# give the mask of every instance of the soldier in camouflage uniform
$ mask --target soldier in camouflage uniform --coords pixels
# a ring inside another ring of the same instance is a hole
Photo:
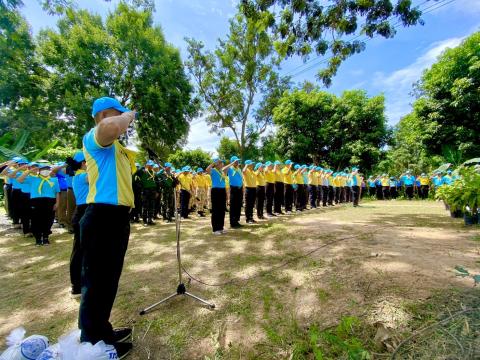
[[[173,218],[175,213],[174,194],[178,181],[172,171],[172,165],[168,162],[164,164],[164,171],[160,174],[160,178],[161,204],[161,211],[163,220],[171,222]]]
[[[155,201],[158,195],[157,193],[158,187],[158,178],[156,173],[153,168],[155,164],[152,160],[148,160],[144,168],[139,169],[137,172],[141,184],[142,190],[142,216],[144,225],[154,225],[153,221],[155,213]]]

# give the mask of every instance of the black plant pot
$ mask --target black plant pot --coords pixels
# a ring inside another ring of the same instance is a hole
[[[466,212],[464,215],[464,224],[468,226],[473,225],[478,223],[478,214],[474,214],[468,213]]]
[[[463,212],[460,210],[456,210],[452,212],[450,209],[450,214],[452,218],[461,218],[463,216]]]

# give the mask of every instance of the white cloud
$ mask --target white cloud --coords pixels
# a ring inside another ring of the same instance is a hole
[[[410,112],[412,98],[410,94],[412,90],[412,85],[421,78],[423,71],[432,65],[442,53],[445,49],[455,47],[459,45],[463,39],[462,37],[456,37],[433,43],[426,52],[420,55],[412,64],[388,74],[378,72],[374,74],[373,86],[386,94],[386,111],[390,123],[394,124],[398,122],[402,116]]]

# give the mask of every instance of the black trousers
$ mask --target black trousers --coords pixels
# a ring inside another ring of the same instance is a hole
[[[182,189],[181,188],[180,197],[180,214],[182,218],[187,218],[189,214],[189,205],[190,197],[191,195],[189,191]]]
[[[291,212],[293,208],[294,194],[294,192],[292,184],[286,184],[284,185],[285,189],[285,211],[287,211]]]
[[[429,195],[429,185],[421,185],[420,190],[420,195],[421,199],[427,199]]]
[[[323,194],[322,187],[323,186],[319,185],[317,187],[317,203],[316,201],[317,206],[320,206],[323,199]]]
[[[20,198],[20,210],[19,208],[20,215],[19,213],[20,219],[22,224],[23,234],[27,234],[31,232],[31,211],[30,194],[28,193],[23,193],[22,191]]]
[[[20,189],[12,189],[11,202],[11,218],[13,222],[14,225],[19,224],[20,220],[21,208],[21,195],[22,193]]]
[[[398,195],[397,188],[395,187],[390,187],[390,195],[392,199],[396,199]]]
[[[156,189],[152,188],[150,189],[143,189],[142,194],[142,212],[143,221],[146,222],[149,220],[153,219],[155,216],[156,198],[157,194]]]
[[[142,193],[141,189],[135,189],[135,187],[133,191],[134,193],[134,203],[135,207],[131,210],[130,217],[131,220],[138,221],[141,215],[143,215],[142,212]]]
[[[265,192],[265,186],[257,186],[256,191],[256,205],[257,217],[261,219],[264,215]]]
[[[243,191],[242,187],[232,186],[230,186],[230,209],[229,213],[230,223],[231,226],[235,226],[239,223],[241,214],[241,210],[243,201]]]
[[[12,185],[10,184],[5,184],[3,190],[4,188],[4,195],[7,200],[7,209],[6,209],[8,218],[9,217],[11,217],[12,209]]]
[[[86,203],[81,205],[77,205],[73,216],[72,223],[74,234],[73,245],[70,260],[70,276],[71,284],[73,289],[81,291],[81,279],[82,261],[83,257],[81,248],[80,233],[80,222],[85,212],[88,205]]]
[[[335,194],[335,199],[334,199],[337,204],[341,202],[341,193],[342,187],[338,186],[334,188]]]
[[[328,189],[329,187],[328,196],[328,203],[329,205],[333,205],[334,191],[334,190],[333,186],[329,186]]]
[[[352,195],[352,191],[351,187],[347,186],[344,187],[345,191],[345,201],[347,202],[351,202],[353,200]]]
[[[275,184],[273,183],[267,183],[266,186],[266,212],[271,215],[273,211],[273,204],[275,189]]]
[[[383,194],[383,187],[381,185],[377,185],[379,186],[376,186],[376,194],[377,200],[382,200],[384,199]]]
[[[82,293],[79,316],[79,327],[81,331],[81,342],[90,342],[94,344],[101,340],[108,344],[112,344],[113,331],[109,319],[111,311],[117,292],[119,280],[122,272],[124,259],[128,244],[130,232],[129,215],[130,207],[101,204],[89,204],[80,222],[80,239],[83,252],[82,271],[81,277]]]
[[[246,187],[246,192],[245,197],[246,201],[245,208],[245,213],[246,219],[247,221],[252,220],[253,220],[253,212],[255,205],[256,196],[257,188],[251,187]]]
[[[309,186],[310,204],[311,208],[316,208],[317,192],[317,186],[313,185],[309,185]]]
[[[382,191],[383,199],[386,200],[390,199],[390,187],[388,186],[382,186]]]
[[[322,186],[322,194],[323,206],[327,206],[329,190],[329,187],[327,186]]]
[[[213,232],[220,231],[224,229],[224,225],[226,202],[226,192],[225,188],[211,188],[211,220],[212,228]]]
[[[358,206],[359,202],[360,194],[360,187],[358,186],[352,186],[352,198],[353,204],[354,206]]]
[[[172,188],[164,188],[166,189],[162,189],[161,208],[162,219],[167,220],[171,221],[173,218],[175,214],[174,193],[174,189]]]
[[[296,210],[300,211],[304,209],[303,203],[304,197],[305,184],[298,184],[297,190],[296,205]]]
[[[406,196],[410,201],[413,197],[413,195],[414,187],[412,186],[405,186],[405,192]]]
[[[282,211],[282,205],[284,205],[284,183],[282,182],[276,182],[275,185],[274,207],[274,212],[277,213],[281,213]]]
[[[374,197],[376,193],[376,188],[374,187],[370,187],[368,188],[369,196]]]
[[[31,231],[38,242],[43,239],[48,238],[51,233],[51,228],[53,224],[55,215],[54,208],[55,203],[57,199],[49,198],[36,198],[31,200],[32,209],[31,216]]]

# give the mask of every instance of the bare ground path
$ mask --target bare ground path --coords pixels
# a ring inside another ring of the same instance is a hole
[[[144,317],[138,316],[138,310],[172,292],[176,286],[175,243],[174,225],[161,224],[147,228],[134,224],[119,292],[112,316],[114,324],[134,326],[135,350],[130,359],[152,359],[255,358],[274,359],[315,358],[318,349],[334,359],[348,355],[328,339],[323,331],[352,318],[348,334],[333,333],[338,337],[345,335],[345,344],[358,339],[359,346],[380,358],[410,332],[446,312],[477,305],[478,293],[471,278],[456,277],[454,266],[463,266],[473,273],[480,274],[480,229],[463,227],[463,221],[450,218],[439,202],[365,202],[359,209],[344,206],[310,211],[235,230],[222,237],[212,237],[208,219],[187,220],[182,223],[182,239],[185,268],[193,275],[208,283],[217,285],[235,279],[224,286],[207,286],[191,281],[190,290],[214,302],[218,309],[211,311],[183,298],[176,299]],[[4,338],[13,328],[22,325],[31,333],[42,333],[54,339],[76,326],[78,301],[69,296],[68,263],[72,236],[57,228],[50,247],[34,248],[32,239],[25,239],[2,223],[0,230],[0,337]],[[464,355],[472,345],[468,343],[458,346]],[[478,333],[470,331],[470,341],[478,341]],[[387,332],[382,344],[379,326]]]

